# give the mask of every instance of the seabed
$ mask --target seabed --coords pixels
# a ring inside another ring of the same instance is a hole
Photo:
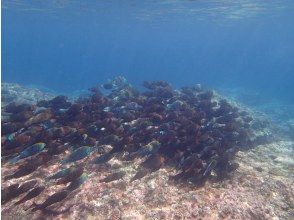
[[[144,159],[139,157],[129,161],[124,161],[114,157],[106,163],[100,164],[88,163],[97,157],[101,153],[96,151],[78,162],[84,164],[88,175],[86,181],[78,188],[70,193],[65,199],[50,206],[50,210],[54,210],[58,214],[38,210],[33,212],[29,208],[35,203],[40,204],[45,201],[48,196],[64,189],[67,185],[52,185],[45,178],[59,171],[62,167],[60,160],[66,158],[71,151],[67,150],[61,154],[53,157],[46,166],[41,166],[31,174],[20,178],[3,181],[7,175],[14,173],[19,166],[2,161],[1,178],[2,190],[16,183],[22,183],[32,179],[37,180],[38,184],[45,184],[46,188],[40,195],[19,205],[13,204],[25,195],[24,194],[3,204],[1,212],[2,219],[74,219],[122,219],[126,220],[145,219],[290,219],[294,219],[294,144],[293,137],[280,136],[281,131],[277,132],[277,126],[269,121],[265,128],[260,131],[268,140],[244,151],[238,151],[233,160],[239,164],[238,168],[229,177],[219,181],[206,181],[204,185],[199,187],[186,182],[172,182],[169,177],[177,174],[178,170],[171,166],[164,166],[154,172],[148,174],[142,178],[131,182]],[[42,99],[48,100],[54,97],[54,95],[42,93],[39,89],[30,89],[14,84],[2,84],[2,107],[13,101],[24,102],[32,104]],[[125,174],[122,178],[108,182],[100,181],[114,172],[121,172]],[[101,150],[106,152],[114,146],[106,146]],[[260,117],[252,111],[251,115],[256,118]],[[8,117],[3,111],[2,119]]]

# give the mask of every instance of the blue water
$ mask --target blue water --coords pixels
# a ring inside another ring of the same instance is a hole
[[[56,91],[66,93],[85,89],[116,75],[124,75],[131,82],[139,84],[144,80],[162,79],[171,82],[175,87],[199,83],[214,88],[240,88],[257,91],[264,97],[282,100],[294,103],[294,0],[239,0],[155,1],[61,1],[21,1],[3,0],[2,5],[2,80],[12,82],[49,88]]]

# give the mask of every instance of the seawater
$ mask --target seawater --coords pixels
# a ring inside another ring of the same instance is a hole
[[[44,172],[37,175],[37,182],[42,184],[34,193],[43,192],[37,200],[39,204],[54,193],[59,192],[59,198],[68,198],[69,191],[78,189],[79,195],[55,208],[55,212],[64,212],[68,218],[81,219],[84,213],[100,213],[98,219],[109,219],[119,206],[118,216],[128,216],[128,207],[133,205],[132,216],[159,219],[161,211],[167,215],[166,219],[175,218],[174,207],[178,207],[190,220],[203,215],[209,219],[217,213],[218,219],[224,218],[226,212],[237,219],[250,219],[269,218],[293,219],[293,196],[290,183],[293,179],[294,95],[294,0],[288,0],[169,0],[135,1],[130,0],[88,1],[46,0],[42,1],[16,0],[2,0],[2,82],[18,83],[23,86],[55,94],[61,94],[76,97],[95,85],[99,86],[118,75],[125,77],[135,87],[142,89],[142,82],[160,80],[169,82],[176,88],[201,84],[203,88],[213,89],[227,98],[252,109],[270,121],[271,131],[270,136],[281,135],[276,139],[263,135],[274,142],[261,144],[252,152],[242,152],[237,158],[240,168],[231,182],[239,187],[232,186],[227,182],[213,190],[217,195],[207,202],[207,193],[192,190],[188,192],[181,188],[176,188],[167,181],[167,173],[163,168],[153,174],[154,179],[148,177],[138,184],[119,180],[126,175],[128,180],[135,174],[139,165],[135,163],[126,168],[116,160],[97,171],[87,160],[90,156],[99,155],[98,162],[114,159],[116,155],[102,154],[108,149],[76,146],[71,146],[67,143],[54,149],[49,142],[44,153],[44,146],[27,152],[13,154],[3,146],[6,154],[2,159],[3,165],[1,172],[5,177],[1,183],[6,188],[16,183],[22,183],[31,179],[14,173],[14,169],[6,161],[14,162],[37,154],[36,167]],[[35,212],[24,214],[27,204],[19,208],[9,201],[3,206],[2,217],[20,216],[28,218],[35,217]],[[61,191],[56,185],[50,185],[46,181],[56,174],[61,175],[67,172],[75,173],[76,178],[61,179],[60,184],[71,183]],[[141,106],[136,103],[129,103],[112,111],[138,110]],[[74,132],[76,128],[59,127],[52,131],[52,135]],[[47,158],[49,162],[57,157],[46,157],[48,152],[63,155],[45,168],[42,159]],[[85,164],[77,169],[66,164],[69,155],[72,162],[85,159]],[[204,162],[207,167],[205,173],[213,170],[217,160]],[[245,201],[237,200],[234,207],[239,213],[230,210],[230,200],[243,197]],[[48,120],[39,124],[49,130],[56,122]],[[167,106],[177,109],[181,102],[171,102]],[[120,139],[109,134],[108,138],[114,143]],[[53,114],[65,113],[67,108],[61,108]],[[122,202],[124,197],[120,194],[125,189],[127,201]],[[15,136],[8,134],[7,140],[13,142]],[[28,127],[34,131],[34,123],[28,122]],[[36,185],[35,181],[26,183],[32,188]],[[255,198],[247,192],[254,190],[252,194],[261,196]],[[118,180],[115,184],[99,183]],[[158,163],[162,158],[157,155],[154,160]],[[43,214],[43,209],[42,214],[50,215],[55,214],[52,210]],[[149,150],[142,149],[139,153],[143,155]],[[52,119],[51,112],[43,115]],[[108,112],[110,107],[106,106],[102,111]],[[220,194],[229,199],[218,199]],[[26,172],[25,168],[21,167],[20,172]],[[35,206],[34,211],[42,208]],[[66,209],[57,210],[65,205]],[[207,184],[205,190],[211,190]],[[177,194],[177,190],[181,190],[181,195]],[[88,141],[86,133],[83,138]],[[243,207],[245,203],[250,207]],[[29,167],[35,172],[34,167]]]
[[[200,83],[208,87],[239,87],[260,92],[263,97],[282,99],[286,101],[294,100],[293,84],[294,80],[294,50],[293,46],[294,32],[294,2],[289,0],[272,0],[268,1],[254,0],[223,1],[213,0],[183,1],[35,1],[14,1],[4,0],[2,4],[2,81],[16,82],[27,85],[36,85],[49,88],[61,92],[69,92],[86,89],[96,83],[103,82],[116,75],[123,75],[131,82],[139,84],[144,80],[160,79],[170,81],[175,87]]]

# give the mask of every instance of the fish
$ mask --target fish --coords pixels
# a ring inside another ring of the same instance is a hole
[[[208,165],[203,173],[203,176],[206,176],[210,174],[212,170],[216,167],[217,163],[217,160],[213,159]]]
[[[10,117],[10,120],[16,122],[20,122],[25,121],[31,118],[33,114],[31,111],[25,111],[21,112],[18,113],[14,114],[13,113]]]
[[[39,143],[37,143],[28,147],[24,150],[17,156],[15,157],[10,160],[10,163],[13,164],[17,162],[21,159],[23,159],[30,156],[34,155],[40,152],[45,149],[46,144],[41,142]]]
[[[25,103],[21,104],[16,102],[12,102],[10,103],[6,106],[5,107],[5,111],[9,113],[15,113],[13,114],[18,113],[23,111],[27,111],[32,109],[32,106],[28,104]]]
[[[227,171],[230,172],[232,172],[236,170],[239,166],[239,164],[237,163],[230,163],[227,167]]]
[[[160,169],[163,164],[165,160],[166,159],[162,156],[158,154],[154,154],[150,156],[141,164],[141,165],[146,168],[149,169],[154,172],[155,171],[159,169]]]
[[[131,182],[135,181],[135,180],[143,178],[145,176],[149,173],[148,169],[143,169],[145,168],[141,169],[140,169],[130,181]]]
[[[64,169],[61,170],[57,172],[51,176],[47,178],[49,180],[54,179],[58,179],[64,177],[70,172],[75,169],[75,166],[71,166],[71,167]]]
[[[22,128],[23,124],[21,123],[13,123],[9,122],[7,123],[3,123],[2,125],[1,134],[2,136],[7,135],[8,135],[17,131]]]
[[[19,167],[13,174],[5,176],[4,179],[4,181],[11,180],[9,179],[19,178],[30,174],[34,172],[34,171],[38,169],[38,167],[46,163],[52,159],[52,156],[46,153],[42,154],[42,152],[38,157],[33,159],[29,161],[23,165],[19,166]]]
[[[233,158],[236,153],[237,153],[238,149],[237,147],[232,147],[228,149],[223,153],[225,154],[221,155],[220,160],[228,161],[229,160]]]
[[[142,157],[152,155],[152,154],[156,154],[158,151],[160,147],[161,146],[159,142],[155,141],[152,142],[142,147],[138,150],[130,155],[130,159],[133,159],[137,157]]]
[[[35,115],[27,120],[24,125],[28,127],[34,124],[40,123],[51,119],[53,116],[54,115],[50,112],[45,111],[40,113],[36,115]]]
[[[84,147],[81,147],[75,150],[66,158],[60,163],[63,164],[74,162],[82,159],[88,156],[94,151],[94,147],[86,146],[82,146]]]
[[[59,179],[56,183],[58,185],[62,184],[66,184],[75,180],[80,177],[83,173],[84,172],[84,168],[81,166],[77,167],[74,167],[76,168],[70,170],[65,176]]]
[[[27,164],[27,166],[25,166],[21,167],[12,174],[10,175],[8,175],[4,177],[4,181],[10,180],[11,179],[18,178],[28,175],[36,170],[39,167],[35,164]]]
[[[187,157],[182,159],[181,162],[181,167],[183,170],[184,171],[188,170],[194,163],[197,160],[199,160],[199,155],[195,154],[192,154]]]
[[[178,181],[183,179],[187,179],[190,174],[190,172],[184,171],[181,172],[173,176],[169,177],[170,180],[174,181]]]
[[[4,204],[15,190],[18,190],[16,189],[20,186],[19,185],[18,183],[14,184],[13,184],[1,190],[1,204]]]
[[[16,191],[20,194],[19,195],[29,190],[34,187],[37,183],[39,181],[35,180],[31,180],[29,181],[28,181],[19,186]]]
[[[135,180],[140,179],[147,175],[148,174],[156,171],[160,169],[163,164],[165,160],[166,159],[162,156],[158,154],[152,154],[154,155],[150,155],[141,165],[141,167],[139,170],[131,180],[130,182],[132,182]]]
[[[37,204],[35,203],[33,204],[34,208],[33,207],[32,211],[43,210],[47,207],[63,200],[68,196],[70,192],[66,190],[62,190],[62,191],[57,192],[50,196],[41,204]]]
[[[194,175],[195,175],[195,170],[191,168],[188,168],[190,169],[181,172],[175,175],[170,177],[169,179],[177,182],[178,181],[182,180],[186,180],[190,178]]]
[[[183,159],[182,158],[181,166],[182,172],[170,177],[170,179],[174,181],[185,180],[185,181],[199,175],[199,174],[203,169],[203,161],[200,159],[198,154],[193,154],[189,156]]]
[[[3,136],[6,138],[6,142],[10,143],[14,140],[17,135],[17,132],[16,132]]]
[[[103,88],[107,90],[111,90],[113,87],[114,86],[110,83],[106,83],[102,85]]]
[[[57,211],[49,209],[46,208],[42,209],[42,213],[46,215],[55,216],[68,212],[72,207],[71,205],[70,207],[63,209],[65,210]]]
[[[82,174],[80,177],[74,180],[67,186],[66,190],[71,191],[73,191],[80,187],[83,183],[87,180],[88,176],[87,174]]]
[[[116,155],[111,153],[108,153],[104,154],[94,159],[93,162],[95,164],[102,164],[107,162],[115,156]]]
[[[28,191],[32,188],[37,184],[37,180],[30,180],[32,181],[28,181],[24,183],[7,195],[5,200],[3,201],[3,205],[4,204],[9,201]]]
[[[33,138],[30,136],[25,132],[24,132],[22,133],[21,133],[15,136],[15,138],[8,143],[6,144],[9,144],[9,149],[24,147],[28,145],[30,143],[31,143]]]
[[[100,182],[104,182],[106,183],[121,179],[122,178],[124,177],[126,173],[123,171],[118,171],[120,172],[116,172],[109,175],[102,179]]]
[[[192,183],[197,187],[199,187],[204,186],[209,177],[209,175],[204,176],[202,175],[195,175],[191,177],[187,180]]]
[[[68,149],[68,146],[66,145],[59,145],[57,146],[53,146],[48,149],[48,153],[50,153],[52,155],[58,155],[64,152],[66,151],[64,150]]]
[[[14,204],[14,205],[18,205],[31,199],[36,197],[42,193],[44,191],[45,187],[46,186],[37,186],[37,187],[28,192],[25,196]]]

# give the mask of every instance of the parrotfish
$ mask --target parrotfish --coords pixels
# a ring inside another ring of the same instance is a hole
[[[10,133],[17,132],[19,130],[23,127],[23,123],[13,123],[9,122],[7,123],[3,123],[1,129],[2,127],[1,131],[1,135],[3,136],[4,135],[12,134]]]
[[[82,175],[84,170],[82,166],[78,166],[80,167],[75,167],[75,168],[70,170],[66,175],[58,180],[56,184],[66,184],[75,180],[78,178]]]
[[[205,176],[210,175],[211,171],[215,168],[217,164],[217,160],[213,159],[207,166],[204,172],[203,171],[203,176]]]
[[[69,194],[70,192],[66,190],[65,190],[55,193],[47,198],[42,204],[38,204],[34,203],[34,207],[35,206],[32,210],[33,211],[42,210],[51,205],[61,201],[66,198]]]
[[[45,187],[46,186],[39,186],[35,188],[30,191],[21,199],[14,204],[17,205],[18,205],[31,199],[36,197],[44,191]]]
[[[13,184],[1,190],[1,204],[4,204],[14,192],[19,186],[19,184],[17,183],[15,184]]]
[[[66,189],[69,191],[73,191],[80,187],[83,183],[87,180],[88,176],[87,174],[82,174],[80,177],[70,183],[69,187],[68,185]]]
[[[5,148],[7,149],[11,149],[16,147],[12,145],[11,147],[11,142],[12,144],[14,140],[17,135],[17,132],[13,132],[15,133],[11,133],[6,135],[2,135],[2,137],[1,141],[3,146],[6,145]]]
[[[15,114],[20,112],[27,111],[32,109],[32,106],[28,104],[22,103],[24,104],[20,104],[15,102],[13,102],[9,103],[6,107],[5,105],[5,111],[9,113],[13,113]]]
[[[94,147],[85,146],[81,147],[75,150],[65,159],[60,163],[64,164],[77,161],[82,159],[88,156],[93,152],[95,148]]]
[[[206,176],[194,174],[195,175],[190,176],[188,179],[188,181],[192,183],[197,187],[199,187],[204,186],[209,177],[209,175],[206,175]]]
[[[164,157],[158,154],[154,154],[150,156],[140,165],[142,166],[140,169],[131,180],[132,183],[135,180],[140,179],[147,175],[149,173],[155,172],[155,171],[159,170],[164,163],[165,159]]]
[[[136,181],[134,180],[140,179],[147,175],[149,172],[147,169],[141,168],[143,169],[140,169],[130,181],[131,182]]]
[[[41,143],[37,143],[33,145],[32,145],[24,150],[17,156],[11,159],[10,162],[11,163],[15,163],[19,161],[19,160],[36,154],[40,152],[45,148],[46,145],[47,144],[39,142]]]
[[[48,120],[46,121],[45,121],[41,124],[44,128],[45,129],[52,129],[54,125],[54,121],[52,120]]]
[[[36,164],[27,164],[27,166],[25,166],[21,167],[12,174],[7,176],[6,175],[4,179],[5,181],[16,178],[21,178],[19,177],[25,176],[35,171],[38,167]]]
[[[107,176],[103,179],[99,182],[104,182],[106,183],[121,179],[122,178],[124,177],[126,173],[123,171],[118,171],[120,172],[116,172],[111,174]]]
[[[165,158],[162,156],[158,154],[154,154],[150,156],[141,164],[141,165],[145,168],[150,170],[154,172],[155,171],[156,171],[161,168],[161,167],[165,161]]]
[[[24,183],[20,186],[14,190],[6,196],[5,200],[2,201],[2,204],[4,204],[12,199],[13,199],[24,193],[28,191],[36,185],[37,181],[35,180],[30,180],[32,181],[28,181]]]
[[[68,146],[66,145],[58,145],[56,146],[52,146],[48,149],[48,153],[50,153],[52,155],[58,155],[64,152],[66,151],[64,150],[68,149]]]
[[[152,142],[142,147],[138,150],[136,152],[132,153],[129,155],[129,159],[135,159],[137,157],[141,157],[148,156],[154,154],[156,154],[158,151],[160,147],[161,146],[159,142],[155,141]]]
[[[38,157],[33,159],[29,161],[23,165],[19,166],[19,167],[13,174],[9,175],[4,178],[5,181],[10,179],[23,177],[24,176],[28,175],[38,169],[38,167],[44,164],[53,158],[52,157],[49,153],[44,152],[44,154],[39,154]]]
[[[32,125],[33,124],[35,124],[43,122],[48,120],[52,118],[53,116],[54,115],[50,112],[45,112],[47,111],[40,113],[36,115],[35,115],[25,122],[25,126],[29,126],[28,127]]]
[[[57,211],[49,209],[46,208],[42,209],[42,213],[44,214],[52,217],[55,216],[68,212],[71,208],[72,206],[69,207],[64,209],[65,210]]]
[[[76,169],[75,166],[71,166],[71,167],[64,169],[61,170],[52,175],[53,176],[48,177],[49,181],[51,179],[58,179],[64,177],[70,172],[75,169]]]
[[[94,159],[93,162],[95,164],[100,164],[105,163],[107,162],[115,156],[116,155],[111,153],[107,153],[105,154],[104,154]]]

